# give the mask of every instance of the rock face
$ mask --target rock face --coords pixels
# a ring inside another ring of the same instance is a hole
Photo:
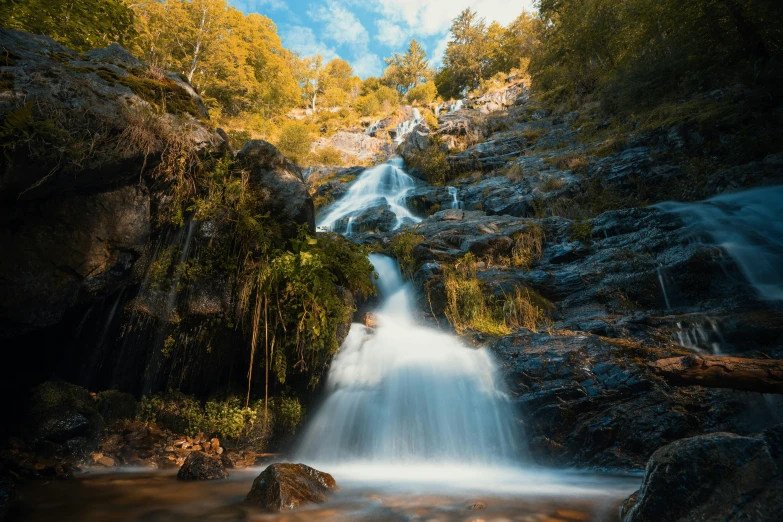
[[[246,498],[246,502],[270,511],[282,511],[291,510],[307,504],[322,503],[326,501],[330,493],[336,490],[337,486],[332,476],[302,464],[281,463],[270,465],[256,478],[250,492]]]
[[[26,204],[10,205],[0,215],[0,245],[9,246],[0,262],[0,271],[5,282],[0,289],[0,328],[8,336],[56,324],[71,307],[85,300],[114,291],[130,274],[135,261],[141,256],[150,234],[150,198],[146,190],[135,185],[102,192],[55,196]]]
[[[253,181],[266,188],[269,192],[269,197],[272,208],[295,224],[305,224],[313,234],[315,230],[315,213],[313,201],[309,194],[300,168],[282,155],[274,146],[267,142],[259,140],[250,140],[237,155],[238,159],[245,168],[250,171]]]
[[[193,451],[185,460],[177,475],[178,480],[208,480],[228,478],[228,473],[225,469],[221,459],[211,457],[199,451]]]
[[[647,465],[642,488],[626,501],[620,510],[623,522],[682,522],[694,520],[715,521],[776,521],[783,510],[783,425],[779,425],[756,437],[744,437],[729,433],[716,433],[679,440],[656,451]]]
[[[219,150],[223,140],[203,124],[204,105],[191,86],[176,76],[153,79],[148,67],[117,45],[79,55],[48,38],[0,28],[0,45],[11,58],[0,66],[4,75],[13,78],[13,87],[0,93],[0,114],[16,113],[19,121],[12,135],[23,139],[18,144],[4,137],[4,153],[0,162],[0,246],[6,253],[0,261],[0,275],[4,282],[0,291],[0,337],[16,336],[57,324],[74,306],[111,294],[126,280],[150,237],[152,200],[146,184],[174,137],[196,154]],[[171,101],[166,112],[155,106],[156,99],[146,96],[151,87],[166,92]],[[45,125],[47,119],[56,123]]]
[[[313,150],[316,151],[321,148],[328,147],[332,147],[342,152],[344,156],[360,162],[376,160],[391,154],[391,146],[387,141],[362,133],[341,131],[328,138],[322,139],[313,144]]]

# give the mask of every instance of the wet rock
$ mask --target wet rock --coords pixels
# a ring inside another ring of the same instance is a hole
[[[250,492],[246,498],[246,502],[270,511],[282,511],[291,510],[307,504],[326,502],[329,494],[338,488],[332,476],[302,464],[281,463],[268,466],[255,480]]]
[[[371,312],[368,312],[364,314],[363,324],[369,328],[375,328],[377,325],[377,318],[375,314]]]
[[[729,433],[716,433],[679,440],[656,451],[647,465],[644,481],[640,490],[626,500],[620,510],[623,522],[671,522],[697,520],[712,520],[731,521],[750,520],[767,521],[776,520],[783,509],[783,479],[779,473],[783,462],[783,425],[779,425],[757,437],[744,437]]]
[[[261,140],[251,140],[237,153],[237,158],[240,162],[251,174],[253,181],[265,189],[268,193],[270,208],[274,211],[281,214],[294,224],[306,224],[314,234],[315,228],[315,214],[313,202],[304,183],[302,169],[290,161],[271,144]]]
[[[641,343],[608,339],[582,332],[540,333],[520,333],[501,338],[491,345],[523,416],[532,455],[544,462],[609,469],[640,469],[657,448],[676,440],[712,430],[747,427],[746,417],[763,417],[767,407],[764,401],[750,401],[730,391],[692,388],[670,388],[645,369],[646,362],[680,350],[646,347]]]
[[[103,420],[98,412],[95,401],[87,390],[78,386],[61,381],[50,381],[37,386],[33,391],[29,399],[28,431],[31,439],[62,443],[81,436],[95,437],[103,426]]]
[[[202,452],[198,451],[194,451],[188,455],[178,473],[176,477],[180,480],[207,480],[228,478],[228,474],[222,462],[219,458],[213,458]]]

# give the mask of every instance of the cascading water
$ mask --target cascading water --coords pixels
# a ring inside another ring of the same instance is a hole
[[[448,191],[452,198],[451,209],[462,209],[462,202],[458,198],[458,192],[456,187],[449,186]]]
[[[415,182],[402,168],[403,164],[401,158],[396,158],[388,162],[365,170],[357,180],[350,187],[343,198],[334,204],[328,212],[317,224],[319,230],[335,230],[335,225],[345,220],[350,220],[376,207],[385,200],[396,217],[395,229],[406,223],[412,224],[417,223],[421,220],[411,213],[405,205],[404,199],[409,190],[415,187]]]
[[[660,209],[680,215],[685,222],[697,232],[705,233],[731,256],[761,299],[772,301],[783,301],[783,186],[758,188],[722,195],[698,203],[683,203],[669,202],[656,205]]]
[[[504,464],[519,460],[521,453],[518,443],[521,439],[508,398],[496,383],[496,365],[487,351],[467,348],[452,336],[415,324],[411,300],[411,287],[403,282],[397,263],[386,256],[370,255],[379,277],[377,284],[383,304],[377,313],[378,326],[374,331],[360,324],[355,324],[332,365],[327,380],[327,398],[305,433],[298,454],[309,461],[344,463],[354,461],[389,464],[416,463]]]

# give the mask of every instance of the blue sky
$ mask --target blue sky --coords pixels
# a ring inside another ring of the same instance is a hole
[[[533,11],[532,0],[280,0],[228,0],[228,3],[246,13],[261,13],[274,21],[286,47],[303,55],[322,54],[327,60],[338,56],[350,62],[356,74],[362,77],[379,76],[384,68],[383,58],[388,57],[394,52],[404,52],[413,36],[424,46],[433,64],[439,65],[446,46],[450,21],[468,6],[489,21],[495,20],[506,25],[524,10]]]

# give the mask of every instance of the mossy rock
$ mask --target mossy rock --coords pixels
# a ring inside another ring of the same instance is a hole
[[[121,420],[130,420],[135,419],[138,412],[138,403],[132,395],[116,390],[108,390],[98,394],[97,406],[98,410],[105,421],[109,422]]]
[[[28,400],[29,424],[29,434],[31,439],[38,440],[46,440],[54,442],[64,442],[77,437],[95,438],[103,428],[103,419],[97,408],[96,401],[86,389],[63,381],[49,381],[36,386]]]

